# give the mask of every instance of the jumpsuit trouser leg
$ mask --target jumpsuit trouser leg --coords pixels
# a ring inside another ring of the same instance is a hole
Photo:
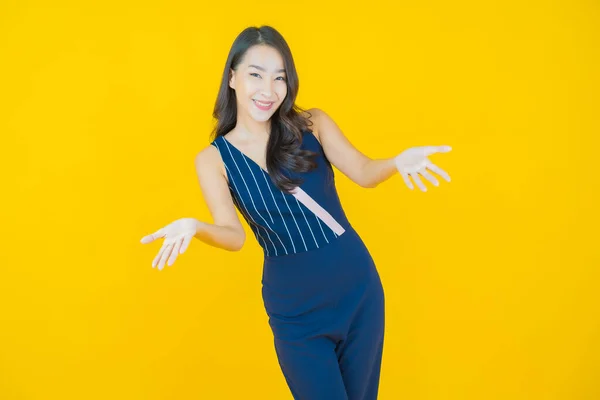
[[[371,257],[357,233],[351,228],[334,241],[319,249],[265,260],[265,268],[263,274],[263,298],[273,332],[275,348],[280,367],[295,400],[376,400],[378,391],[383,348],[385,316],[384,294],[379,275]]]

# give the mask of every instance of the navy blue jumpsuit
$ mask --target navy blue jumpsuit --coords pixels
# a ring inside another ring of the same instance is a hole
[[[279,190],[273,183],[266,171],[222,136],[217,137],[211,144],[218,148],[226,168],[230,191],[235,205],[247,222],[264,251],[264,260],[262,282],[262,296],[274,338],[274,344],[279,364],[294,399],[307,400],[376,400],[378,391],[384,338],[384,293],[379,275],[371,255],[360,237],[347,220],[336,190],[333,170],[318,140],[310,130],[303,132],[302,148],[317,152],[318,168],[306,173],[287,171],[287,175],[305,179],[300,187],[330,214],[346,230],[339,236],[292,195]]]

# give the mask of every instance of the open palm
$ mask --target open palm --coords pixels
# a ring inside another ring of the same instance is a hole
[[[200,221],[193,218],[180,218],[161,228],[155,232],[145,236],[141,239],[141,243],[145,244],[150,243],[161,238],[165,238],[158,253],[152,263],[152,267],[158,266],[159,271],[163,269],[166,262],[169,267],[174,263],[178,255],[184,253],[197,231]]]
[[[394,159],[396,167],[400,173],[405,183],[410,189],[414,188],[409,176],[414,180],[416,184],[423,192],[427,191],[426,187],[420,179],[419,174],[429,181],[435,186],[439,186],[438,180],[430,173],[426,170],[428,169],[442,176],[446,181],[450,182],[450,176],[443,170],[431,162],[427,157],[432,154],[439,153],[445,153],[451,151],[451,146],[443,145],[445,146],[421,146],[409,148],[398,155]]]

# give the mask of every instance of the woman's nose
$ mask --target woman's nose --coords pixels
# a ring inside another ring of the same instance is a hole
[[[273,92],[273,82],[272,82],[269,80],[264,80],[265,83],[263,84],[262,91],[263,95],[267,98],[270,98]]]

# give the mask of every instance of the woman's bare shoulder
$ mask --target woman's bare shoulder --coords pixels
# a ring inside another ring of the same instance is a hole
[[[313,107],[306,110],[301,115],[309,121],[308,126],[312,131],[315,137],[320,141],[319,134],[319,128],[318,123],[321,110],[318,108]]]
[[[195,159],[195,164],[197,169],[205,169],[218,170],[225,179],[227,179],[227,176],[224,164],[219,151],[215,145],[209,144],[203,148],[196,154]]]

